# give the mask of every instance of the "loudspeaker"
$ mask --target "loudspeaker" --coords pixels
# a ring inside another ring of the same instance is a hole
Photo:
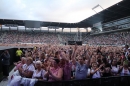
[[[78,45],[82,45],[82,41],[68,41],[68,45],[73,45],[77,44]]]

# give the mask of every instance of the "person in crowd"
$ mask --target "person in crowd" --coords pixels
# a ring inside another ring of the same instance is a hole
[[[103,57],[101,52],[98,52],[96,58],[97,59],[102,59]]]
[[[16,62],[20,61],[21,57],[23,53],[22,50],[21,51],[19,47],[18,50],[16,52]]]
[[[129,47],[129,45],[125,45],[124,49],[123,50],[124,52],[128,52],[127,51]]]
[[[92,63],[92,67],[90,71],[90,74],[92,78],[101,78],[100,68],[101,69],[103,65],[103,64],[98,67],[97,63]]]
[[[70,80],[71,78],[71,77],[72,64],[69,60],[69,56],[66,55],[64,51],[62,51],[60,55],[61,55],[60,64],[60,66],[63,70],[63,80]]]
[[[130,67],[128,65],[128,60],[126,60],[123,62],[123,66],[120,66],[119,71],[120,75],[122,76],[126,75],[130,75]]]
[[[128,56],[130,53],[130,48],[128,48],[125,53],[125,57],[127,57],[123,59],[126,59],[128,60]]]
[[[10,80],[7,86],[20,86],[20,82],[22,78],[22,77],[31,78],[35,69],[32,58],[30,57],[28,57],[26,61],[26,65],[25,63],[21,68],[18,68],[18,71],[14,72],[13,75],[12,79]]]
[[[51,60],[52,64],[52,66],[51,64],[49,68],[48,66],[48,70],[44,77],[47,78],[48,76],[48,81],[59,81],[63,80],[63,69],[59,67],[59,64],[60,60],[56,58],[55,58]]]
[[[76,56],[78,49],[77,50],[77,45],[75,45],[75,47],[73,51],[74,51],[72,55],[73,64],[75,65],[75,78],[76,80],[85,79],[87,78],[87,74],[89,65],[89,61],[88,63],[85,63],[85,58],[84,58],[81,56],[79,56],[77,57],[78,61],[76,61]]]
[[[8,80],[9,72],[10,59],[10,55],[8,51],[9,50],[4,50],[4,51],[0,56],[0,57],[2,60],[1,59],[2,66],[2,70],[4,78],[3,80]]]
[[[101,76],[106,77],[112,76],[111,75],[111,66],[107,59],[108,58],[104,58],[102,59],[103,63],[102,62],[103,66],[102,69],[101,67],[102,71],[105,71],[101,74],[104,74]]]
[[[43,64],[45,59],[46,58],[45,53],[41,53],[39,57],[39,59]]]
[[[110,63],[111,65],[112,60],[114,57],[114,56],[113,52],[109,52],[108,59],[107,57],[108,63]]]
[[[119,65],[117,63],[117,59],[116,58],[112,60],[111,69],[111,73],[113,76],[117,76],[119,71]]]
[[[15,66],[14,71],[18,70],[19,68],[23,66],[26,62],[26,58],[24,57],[22,57],[20,62],[14,63]]]
[[[36,69],[33,73],[32,78],[22,78],[22,80],[20,82],[21,85],[26,86],[34,86],[37,81],[40,80],[46,80],[46,78],[44,78],[44,74],[47,72],[43,69],[42,68],[42,62],[40,61],[36,61],[35,66],[36,64]]]

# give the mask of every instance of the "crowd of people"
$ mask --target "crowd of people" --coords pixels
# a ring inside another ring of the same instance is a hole
[[[129,36],[130,38],[130,32],[128,31],[124,31],[126,32],[121,32],[107,33],[96,35],[92,35],[88,34],[84,39],[85,42],[86,40],[87,44],[94,45],[114,45],[118,46],[128,44],[126,43],[130,43]]]
[[[62,39],[62,41],[67,43],[69,41],[75,41],[76,33],[72,33],[74,34],[70,33],[72,34],[66,33],[64,34],[60,34],[60,36]]]
[[[63,43],[64,44],[65,42],[78,40],[78,38],[76,38],[76,34],[63,34],[47,33],[40,33],[24,32],[8,31],[4,32],[1,32],[2,35],[0,35],[1,39],[0,38],[0,43],[6,44],[10,44],[27,43],[34,43],[51,44],[59,44]],[[130,43],[129,36],[130,38],[130,31],[123,31],[125,32],[120,32],[108,33],[104,34],[92,35],[89,33],[88,32],[86,36],[86,33],[82,33],[82,37],[81,38],[83,39],[81,39],[83,43],[91,45],[118,45],[116,46],[121,45],[123,45],[129,43]],[[2,36],[3,34],[3,38]]]
[[[35,47],[32,49],[24,49],[22,52],[21,59],[22,60],[14,63],[16,66],[14,70],[14,72],[11,78],[11,80],[9,80],[8,86],[20,86],[20,84],[24,85],[25,86],[34,86],[34,84],[39,80],[52,82],[50,81],[72,80],[74,79],[77,80],[78,80],[90,78],[97,78],[113,76],[119,76],[130,75],[130,49],[128,45],[124,46],[126,47],[121,47],[115,46],[117,47],[107,46],[87,46],[89,45],[83,46],[79,46],[77,44],[73,45],[60,46],[48,45],[41,45],[41,47]]]
[[[60,44],[60,42],[58,38],[57,34],[53,33],[38,33],[34,32],[36,33],[32,32],[25,32],[11,31],[5,31],[0,33],[4,34],[6,35],[2,35],[5,37],[2,37],[1,41],[2,39],[1,43],[11,44],[26,43],[40,43],[55,44]]]

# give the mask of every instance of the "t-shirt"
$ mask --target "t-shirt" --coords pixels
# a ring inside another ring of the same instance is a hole
[[[85,64],[82,65],[78,62],[77,61],[75,67],[76,65],[75,69],[76,67],[75,72],[75,79],[77,80],[82,79],[86,79],[87,78],[88,66]]]
[[[20,67],[24,64],[21,63],[17,64],[16,69],[20,68]]]
[[[41,69],[41,71],[37,73],[37,70],[34,71],[33,74],[32,78],[39,77],[39,78],[42,77],[45,81],[46,79],[44,76],[46,72],[45,70]]]
[[[22,51],[21,50],[17,50],[16,52],[16,56],[21,56],[22,55]]]
[[[92,78],[100,78],[101,76],[99,71],[98,71],[92,75]],[[93,68],[91,71],[94,72]]]
[[[28,67],[27,64],[25,64],[22,66],[24,71],[30,71],[34,72],[35,70],[35,68],[33,64],[30,64]]]
[[[127,68],[125,71],[124,67],[121,72],[121,76],[126,75],[130,75],[130,72]]]
[[[66,63],[63,68],[63,79],[66,80],[70,80],[71,78],[71,72],[72,64],[70,63]]]
[[[117,74],[119,70],[119,65],[117,68],[116,66],[112,66],[111,72],[115,74]]]

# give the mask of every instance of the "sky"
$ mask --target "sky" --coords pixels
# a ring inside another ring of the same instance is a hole
[[[100,5],[105,9],[123,0],[0,0],[0,19],[9,19],[26,20],[33,20],[44,21],[55,22],[59,22],[74,23],[82,21],[82,20],[87,18],[95,14],[97,14],[91,9],[94,7],[99,4]],[[93,10],[97,11],[95,12],[100,12],[102,9],[99,7]]]

